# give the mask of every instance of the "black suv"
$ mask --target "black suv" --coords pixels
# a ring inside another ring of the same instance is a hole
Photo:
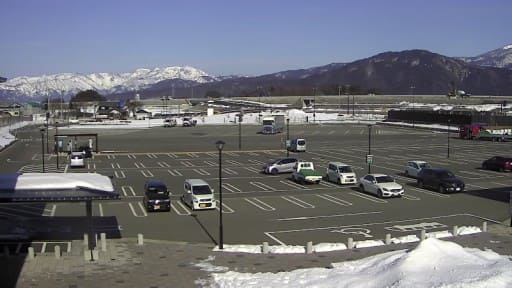
[[[422,168],[418,174],[417,179],[417,184],[420,188],[429,187],[438,191],[442,193],[451,192],[463,192],[465,186],[464,181],[458,178],[450,171],[446,169],[442,168]]]
[[[169,192],[166,186],[162,181],[154,179],[150,179],[145,182],[144,192],[145,192],[143,201],[147,211],[170,211],[170,201]]]

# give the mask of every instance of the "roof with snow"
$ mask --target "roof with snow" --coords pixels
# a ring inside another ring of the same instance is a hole
[[[101,174],[93,173],[27,173],[23,174],[17,173],[0,173],[0,199],[14,201],[73,201],[98,200],[119,199],[119,193],[115,192],[110,178]]]

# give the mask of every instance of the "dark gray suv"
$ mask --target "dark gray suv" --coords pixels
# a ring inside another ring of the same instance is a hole
[[[442,193],[451,192],[463,192],[465,187],[464,181],[462,179],[458,178],[450,171],[446,169],[442,168],[422,168],[418,174],[417,179],[417,183],[418,187],[423,188],[428,187],[433,189]]]

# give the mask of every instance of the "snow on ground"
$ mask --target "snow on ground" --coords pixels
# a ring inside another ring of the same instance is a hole
[[[208,271],[212,272],[209,287],[278,287],[282,288],[291,287],[297,288],[306,287],[392,287],[396,288],[433,287],[458,288],[467,287],[488,287],[499,288],[512,287],[512,258],[508,256],[503,256],[488,250],[484,251],[472,248],[466,248],[454,243],[433,238],[429,238],[421,242],[414,250],[402,250],[384,253],[358,260],[330,264],[333,268],[314,268],[293,270],[289,272],[269,273],[241,273],[232,271],[222,272]],[[201,263],[203,267],[208,265]]]

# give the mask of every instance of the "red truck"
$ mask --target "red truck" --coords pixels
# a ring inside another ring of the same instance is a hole
[[[496,126],[489,126],[485,123],[473,123],[471,124],[466,124],[459,127],[459,137],[463,139],[487,140],[496,141],[507,141],[512,140],[512,127]]]

